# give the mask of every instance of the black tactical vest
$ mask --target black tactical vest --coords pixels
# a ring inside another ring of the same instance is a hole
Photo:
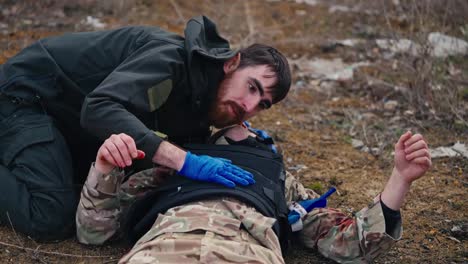
[[[288,223],[288,210],[285,198],[284,189],[285,173],[282,159],[280,155],[267,151],[250,147],[235,145],[189,145],[184,147],[195,154],[206,155],[229,159],[236,165],[252,173],[256,183],[248,186],[242,186],[238,185],[234,188],[228,188],[218,184],[196,181],[177,175],[171,177],[163,186],[148,193],[142,198],[135,202],[129,209],[127,221],[124,225],[128,241],[133,244],[149,230],[160,213],[164,213],[170,208],[191,202],[217,197],[233,197],[254,207],[263,215],[277,219],[273,229],[279,239],[284,254],[287,248],[289,241],[290,227]]]

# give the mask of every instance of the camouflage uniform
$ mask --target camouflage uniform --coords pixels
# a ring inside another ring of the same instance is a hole
[[[278,239],[271,227],[276,220],[262,215],[253,208],[233,198],[223,197],[186,204],[169,209],[165,214],[160,214],[152,227],[118,263],[284,263]],[[316,209],[302,217],[303,229],[297,233],[306,247],[315,248],[323,255],[336,261],[346,263],[367,263],[390,248],[401,236],[401,226],[397,227],[395,234],[385,234],[385,221],[378,196],[368,207],[363,209],[352,218],[335,209],[327,208]],[[108,240],[119,237],[119,225],[125,215],[125,210],[132,201],[162,181],[165,173],[161,173],[162,168],[158,167],[140,172],[131,176],[129,180],[120,186],[124,174],[115,169],[108,176],[97,173],[93,165],[83,189],[76,217],[78,240],[86,244],[101,244]],[[288,202],[319,197],[316,193],[303,187],[291,174],[287,172],[286,185],[286,195]]]

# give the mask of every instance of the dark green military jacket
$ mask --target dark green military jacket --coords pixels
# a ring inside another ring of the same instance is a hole
[[[207,136],[209,129],[207,114],[209,102],[223,77],[223,63],[236,53],[229,48],[229,43],[218,34],[215,24],[206,17],[197,17],[189,21],[185,30],[185,38],[165,31],[157,27],[135,26],[106,31],[75,33],[40,40],[25,49],[0,67],[0,92],[9,96],[21,98],[27,101],[40,100],[50,115],[54,117],[65,131],[78,131],[96,136],[102,140],[115,133],[126,133],[134,138],[138,148],[144,150],[148,157],[152,157],[162,140],[152,131],[159,131],[169,136],[170,140],[182,144],[192,139]]]

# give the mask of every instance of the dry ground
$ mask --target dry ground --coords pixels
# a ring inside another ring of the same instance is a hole
[[[329,13],[329,6],[334,2],[351,6],[364,6],[372,11],[374,1],[332,1],[314,6],[292,1],[153,1],[149,0],[131,1],[10,1],[0,0],[0,29],[0,64],[37,38],[72,31],[92,30],[81,22],[88,15],[102,18],[109,28],[132,24],[157,25],[181,33],[187,18],[204,13],[220,25],[220,31],[238,47],[257,41],[271,43],[281,49],[292,59],[317,57],[332,58],[341,57],[345,60],[354,60],[358,54],[366,52],[366,46],[352,54],[340,47],[331,51],[323,49],[331,40],[361,37],[368,39],[388,35],[389,21],[380,13],[365,14],[356,12],[338,13]],[[295,76],[294,85],[289,97],[270,111],[252,120],[255,127],[266,129],[274,136],[284,153],[286,164],[308,186],[320,192],[332,185],[337,186],[339,193],[331,197],[330,206],[341,208],[350,214],[359,210],[381,191],[391,170],[391,146],[401,132],[408,129],[424,134],[431,146],[444,146],[460,140],[468,143],[468,127],[455,128],[443,122],[415,117],[389,121],[393,117],[402,114],[406,101],[400,101],[401,109],[391,113],[381,111],[382,101],[374,96],[370,96],[357,76],[354,80],[335,85],[332,92],[319,89],[313,82],[306,82],[302,86],[296,85],[303,77]],[[414,184],[402,209],[404,229],[404,237],[389,253],[378,259],[377,263],[468,263],[467,234],[451,232],[452,226],[467,225],[467,207],[468,160],[460,158],[435,159],[433,168],[425,177]],[[74,238],[60,243],[41,244],[14,232],[9,226],[2,226],[0,230],[0,258],[2,263],[113,263],[125,252],[124,248],[115,246],[89,247],[78,244]],[[350,131],[354,131],[353,136],[371,142],[364,137],[373,138],[383,144],[382,151],[379,155],[373,155],[354,149],[350,143]],[[286,263],[329,263],[323,257],[304,249],[295,248]],[[373,113],[372,120],[364,124],[356,122],[355,116],[369,112]],[[397,26],[396,30],[403,34],[405,29],[396,20],[389,23]],[[372,69],[364,69],[362,74],[372,74]],[[380,56],[380,50],[372,50],[375,57]]]

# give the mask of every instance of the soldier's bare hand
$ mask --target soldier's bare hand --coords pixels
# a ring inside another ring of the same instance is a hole
[[[132,164],[132,160],[138,158],[144,158],[145,154],[142,150],[137,150],[135,142],[131,137],[123,133],[116,135],[111,135],[102,145],[98,151],[95,166],[97,170],[104,174],[109,173],[113,168],[118,167],[123,168]]]
[[[412,133],[408,131],[400,137],[399,141],[395,144],[395,169],[405,182],[410,183],[424,175],[424,173],[432,166],[431,158],[428,146],[425,140],[422,135],[418,134],[412,135]]]

